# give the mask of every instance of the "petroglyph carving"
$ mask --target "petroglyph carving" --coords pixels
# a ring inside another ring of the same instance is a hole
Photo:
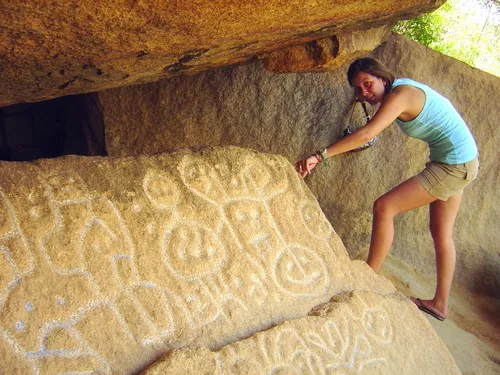
[[[174,182],[172,176],[168,176],[166,173],[162,173],[157,171],[149,170],[146,175],[143,181],[143,190],[151,202],[158,208],[164,209],[173,208],[180,202],[180,189]]]
[[[384,346],[392,345],[394,338],[394,330],[391,320],[383,307],[365,308],[360,312],[354,312],[347,308],[342,310],[342,314],[319,320],[301,320],[301,324],[290,323],[276,328],[269,332],[257,334],[256,336],[221,349],[216,355],[218,368],[217,374],[226,374],[230,373],[239,374],[247,373],[258,374],[324,374],[363,373],[370,365],[383,363],[388,360]]]
[[[29,243],[18,221],[14,208],[3,192],[0,189],[0,307],[4,304],[6,298],[11,290],[21,281],[24,276],[29,274],[34,270],[35,262]]]
[[[223,246],[215,235],[208,230],[199,226],[195,222],[190,225],[183,223],[174,229],[165,236],[165,243],[163,251],[166,265],[178,278],[197,279],[207,275],[216,274],[225,263],[227,255]]]
[[[284,290],[290,293],[298,296],[302,295],[321,294],[328,288],[330,280],[325,262],[315,252],[310,249],[296,246],[290,246],[280,251],[274,261],[273,276],[278,286]]]
[[[311,202],[307,202],[300,208],[300,216],[305,226],[312,235],[321,240],[326,240],[330,237],[331,233],[331,226],[324,216],[321,213],[316,205]]]
[[[105,374],[133,372],[172,346],[186,345],[196,338],[210,346],[228,340],[210,329],[226,324],[228,337],[248,335],[247,327],[231,323],[234,320],[252,320],[257,310],[262,316],[254,324],[252,329],[268,324],[281,314],[296,314],[280,307],[294,304],[299,297],[302,303],[296,307],[304,312],[316,304],[327,300],[333,292],[331,272],[336,252],[344,261],[344,252],[333,249],[328,244],[333,233],[314,206],[285,211],[295,216],[302,215],[306,233],[321,245],[320,251],[310,247],[307,238],[303,244],[289,239],[275,216],[286,214],[276,209],[276,203],[290,189],[292,179],[297,179],[286,160],[231,148],[228,154],[198,155],[189,153],[166,157],[169,167],[151,166],[142,172],[138,164],[117,163],[109,166],[102,160],[78,159],[76,162],[83,164],[74,170],[87,170],[92,178],[61,168],[56,160],[43,161],[52,171],[49,175],[31,170],[33,186],[30,187],[29,195],[12,203],[17,191],[9,189],[7,193],[0,180],[0,346],[8,347],[9,363],[18,363],[29,369],[26,373],[86,373],[87,371]],[[26,216],[31,222],[19,222],[23,199],[30,208]],[[101,190],[98,183],[100,172],[107,187]],[[118,181],[115,187],[108,175],[114,173]],[[294,190],[301,191],[297,181],[293,180]],[[142,175],[141,180],[128,177]],[[23,231],[23,226],[29,226],[29,231]],[[287,217],[282,220],[289,221],[295,218]]]

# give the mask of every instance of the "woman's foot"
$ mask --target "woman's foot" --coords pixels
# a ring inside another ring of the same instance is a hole
[[[422,300],[419,298],[413,297],[409,297],[412,302],[422,311],[423,311],[432,316],[438,320],[443,321],[448,316],[447,311],[443,311],[439,309],[434,300]]]

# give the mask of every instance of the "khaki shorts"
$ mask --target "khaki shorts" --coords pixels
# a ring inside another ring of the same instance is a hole
[[[460,164],[449,164],[438,162],[428,162],[424,170],[416,176],[419,182],[429,194],[438,199],[446,201],[450,197],[458,193],[462,193],[464,188],[473,180],[477,177],[479,166],[479,160],[478,157],[468,162]]]

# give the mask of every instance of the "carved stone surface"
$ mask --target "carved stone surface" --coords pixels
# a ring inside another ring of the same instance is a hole
[[[169,350],[192,344],[214,349],[288,319],[304,316],[311,308],[338,293],[360,289],[385,294],[395,292],[391,283],[374,274],[363,262],[351,262],[341,241],[326,219],[313,196],[285,158],[236,148],[220,148],[196,153],[185,151],[170,155],[120,159],[76,156],[25,163],[0,162],[0,351],[4,373],[41,374],[77,373],[122,374],[135,373]]]
[[[409,301],[399,295],[381,296],[366,292],[356,292],[351,295],[346,295],[335,302],[325,305],[307,317],[285,322],[267,331],[256,334],[249,338],[228,345],[215,352],[204,349],[180,349],[173,352],[144,372],[143,375],[240,375],[244,374],[265,375],[376,374],[461,374],[453,359],[429,324]]]
[[[350,31],[391,24],[398,19],[407,18],[436,9],[445,0],[387,0],[375,1],[313,0],[301,1],[261,0],[257,2],[242,0],[200,0],[166,1],[150,0],[119,3],[109,0],[99,1],[59,0],[47,2],[21,2],[14,0],[3,0],[0,5],[0,81],[2,85],[0,92],[0,106],[23,102],[32,102],[72,94],[98,91],[113,87],[150,82],[180,74],[193,73],[221,66],[234,64],[288,45],[298,44]]]
[[[109,90],[98,94],[103,105],[107,148],[110,155],[121,156],[158,153],[165,150],[204,145],[234,145],[282,155],[292,162],[338,140],[346,126],[360,126],[365,123],[361,106],[349,111],[354,95],[346,80],[347,64],[337,70],[329,72],[273,74],[263,69],[261,61],[251,64],[204,72],[192,77],[177,77],[147,85]],[[462,115],[473,133],[479,148],[481,165],[478,179],[466,188],[455,226],[454,237],[458,256],[454,282],[472,291],[500,297],[500,258],[498,254],[500,231],[496,230],[500,205],[496,203],[500,184],[500,165],[498,161],[498,146],[500,139],[496,115],[498,106],[490,98],[500,97],[500,78],[471,67],[466,64],[393,33],[374,53],[400,77],[409,77],[425,83],[447,97]],[[423,169],[428,158],[428,148],[426,143],[407,137],[394,123],[381,133],[376,144],[365,151],[340,155],[329,160],[327,168],[318,168],[306,180],[329,220],[342,239],[351,257],[365,259],[370,241],[373,202],[381,195]],[[435,258],[433,244],[428,228],[428,208],[423,208],[399,215],[395,221],[395,237],[391,254],[417,269],[421,274],[435,278]],[[368,108],[372,114],[376,108]]]

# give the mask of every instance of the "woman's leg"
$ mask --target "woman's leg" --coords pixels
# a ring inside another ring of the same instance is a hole
[[[456,252],[452,236],[454,224],[461,203],[462,193],[452,195],[446,202],[438,200],[430,204],[430,230],[434,242],[436,257],[436,263],[437,283],[435,295],[432,300],[421,300],[421,303],[427,308],[433,311],[444,318],[448,315],[448,300],[450,293],[455,266],[456,258]],[[417,305],[420,303],[414,301]]]
[[[397,214],[423,206],[437,200],[426,192],[416,177],[412,177],[382,196],[374,203],[373,212],[373,223],[370,247],[367,263],[375,272],[379,271],[385,258],[391,247],[394,235],[394,218]]]

